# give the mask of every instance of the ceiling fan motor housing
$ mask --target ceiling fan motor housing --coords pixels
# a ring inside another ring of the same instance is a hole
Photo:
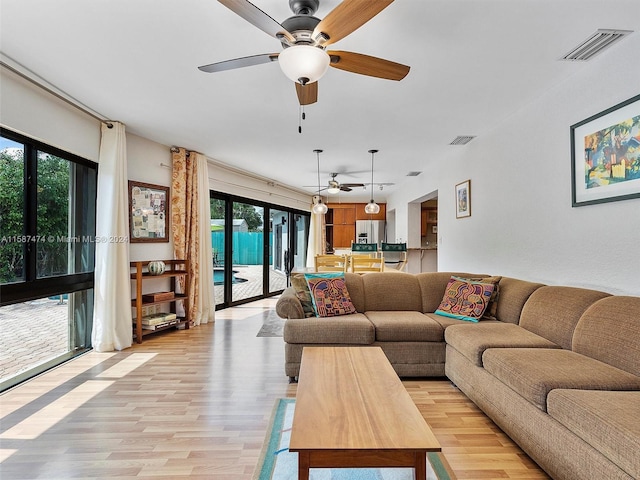
[[[316,41],[312,38],[312,34],[316,26],[321,20],[317,18],[309,15],[295,15],[284,20],[281,24],[295,39],[295,44],[304,44],[315,45]],[[284,42],[282,42],[283,47],[289,47],[290,45]]]

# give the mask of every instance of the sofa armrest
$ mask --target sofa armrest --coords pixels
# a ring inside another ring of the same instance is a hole
[[[276,312],[279,317],[284,319],[295,318],[304,318],[304,313],[302,305],[298,297],[297,296],[293,287],[288,287],[282,293],[276,304]]]

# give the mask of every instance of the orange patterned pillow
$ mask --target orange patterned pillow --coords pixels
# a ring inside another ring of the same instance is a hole
[[[458,277],[452,276],[447,285],[443,299],[435,313],[440,315],[467,321],[478,322],[485,312],[488,306],[495,288],[495,283],[484,283],[481,281],[466,280]]]
[[[347,289],[345,281],[344,274],[339,272],[333,273],[305,274],[315,311],[317,317],[328,317],[351,314],[356,312]]]

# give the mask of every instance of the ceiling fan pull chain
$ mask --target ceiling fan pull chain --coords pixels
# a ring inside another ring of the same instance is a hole
[[[306,115],[304,111],[304,107],[305,106],[301,105],[299,107],[299,123],[298,132],[301,133],[302,133],[302,121],[306,119]]]

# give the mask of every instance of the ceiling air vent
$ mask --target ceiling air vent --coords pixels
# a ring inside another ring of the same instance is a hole
[[[409,171],[406,176],[411,177],[419,176],[422,172],[420,171]]]
[[[561,58],[560,60],[577,61],[586,61],[590,59],[627,35],[634,32],[629,30],[598,29],[598,30]]]
[[[475,136],[470,136],[466,135],[468,136],[459,136],[454,139],[449,145],[465,145],[475,138]]]

